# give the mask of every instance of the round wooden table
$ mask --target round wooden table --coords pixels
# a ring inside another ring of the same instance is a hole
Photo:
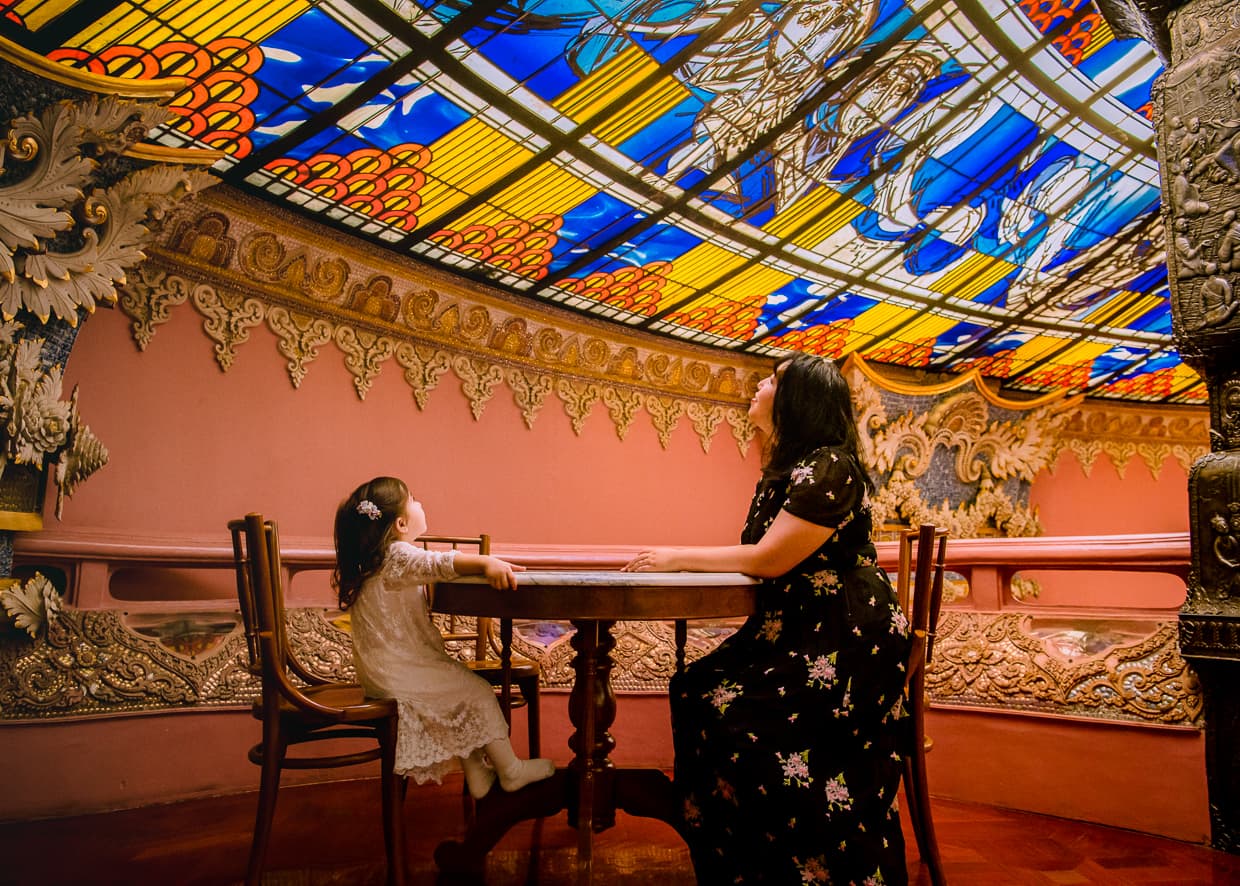
[[[678,664],[683,653],[683,620],[744,616],[755,612],[757,580],[735,573],[633,573],[610,571],[528,571],[519,573],[517,590],[494,590],[480,577],[470,576],[434,585],[434,611],[451,614],[500,618],[503,655],[510,655],[511,618],[569,619],[576,631],[572,637],[574,681],[569,700],[569,716],[575,730],[568,743],[574,759],[551,778],[510,794],[496,786],[476,805],[476,814],[462,841],[447,841],[436,848],[435,860],[443,873],[482,876],[486,854],[516,822],[566,811],[578,834],[578,883],[590,883],[592,868],[591,834],[614,826],[616,810],[665,821],[681,833],[684,821],[669,778],[659,769],[616,768],[609,757],[615,743],[607,730],[615,720],[616,698],[610,683],[614,642],[610,629],[617,620],[668,620],[678,622]]]

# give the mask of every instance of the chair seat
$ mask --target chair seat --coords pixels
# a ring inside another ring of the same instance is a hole
[[[397,707],[396,702],[389,698],[369,698],[359,684],[327,683],[303,688],[301,693],[313,702],[336,709],[335,714],[321,718],[326,722],[360,723],[383,720],[394,715]],[[315,714],[295,705],[282,696],[279,700],[279,712],[282,717],[295,717],[299,719],[315,719]],[[255,717],[262,719],[262,699],[255,701],[252,710]]]
[[[511,677],[514,682],[518,679],[540,676],[541,670],[538,663],[527,659],[512,658],[510,668]],[[502,677],[502,666],[499,660],[490,660],[478,661],[470,660],[464,662],[470,670],[475,672],[484,677]]]

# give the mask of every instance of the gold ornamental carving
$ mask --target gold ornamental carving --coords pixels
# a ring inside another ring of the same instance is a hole
[[[1072,451],[1086,476],[1090,475],[1098,456],[1105,454],[1122,478],[1133,456],[1138,456],[1154,478],[1158,478],[1168,459],[1173,459],[1187,472],[1195,460],[1209,451],[1209,414],[1205,408],[1183,407],[1174,409],[1134,406],[1096,402],[1086,402],[1069,411],[1066,420],[1059,429],[1058,440],[1061,450]]]
[[[133,616],[117,610],[83,611],[63,606],[50,582],[31,582],[21,595],[4,601],[16,625],[0,648],[0,720],[24,720],[191,707],[248,705],[258,694],[257,680],[247,671],[245,644],[238,616],[234,612]],[[1110,621],[1080,619],[1067,625],[1020,613],[977,612],[952,609],[942,613],[927,685],[932,703],[1188,727],[1201,725],[1201,698],[1198,683],[1178,652],[1175,623],[1147,622],[1125,627]],[[613,683],[618,691],[662,693],[675,670],[674,630],[671,623],[624,621],[614,624]],[[325,678],[354,679],[349,635],[336,612],[303,608],[288,610],[289,639],[299,659],[309,670]],[[514,633],[514,654],[540,662],[545,689],[567,691],[573,684],[571,627],[564,623],[517,622]],[[697,660],[733,632],[736,621],[691,623],[688,633],[686,660]]]
[[[648,414],[662,446],[667,447],[682,415],[688,415],[704,451],[726,421],[743,456],[753,432],[747,425],[747,398],[770,362],[751,357],[717,357],[695,349],[676,354],[633,345],[585,320],[550,324],[541,309],[527,315],[504,297],[464,289],[461,281],[442,280],[356,243],[342,256],[338,237],[321,243],[311,225],[279,219],[221,187],[213,199],[170,216],[160,242],[122,296],[121,308],[132,321],[132,334],[140,349],[146,348],[171,309],[187,301],[204,317],[204,330],[216,343],[216,362],[227,372],[252,328],[264,322],[275,335],[294,387],[298,387],[327,344],[343,352],[359,398],[363,398],[393,355],[421,410],[449,372],[456,376],[474,418],[480,421],[501,385],[508,387],[527,427],[532,425],[554,391],[578,435],[600,399],[622,440],[640,411]]]
[[[933,661],[926,674],[927,691],[932,703],[1096,717],[1105,719],[1197,727],[1202,723],[1202,697],[1198,681],[1180,654],[1175,621],[1148,623],[1145,636],[1132,636],[1107,642],[1115,624],[1102,621],[1039,630],[1036,617],[1018,613],[993,613],[945,609],[936,632]],[[1095,640],[1082,640],[1092,630]],[[1102,649],[1090,649],[1091,641]]]
[[[913,385],[886,378],[854,354],[842,367],[850,383],[861,440],[862,455],[880,487],[872,500],[875,526],[892,528],[929,522],[946,527],[952,537],[999,535],[1015,537],[1041,534],[1040,526],[1026,499],[1034,477],[1053,462],[1058,431],[1066,420],[1066,410],[1077,404],[1055,395],[1024,402],[1005,400],[987,389],[977,375],[958,377],[936,385]]]

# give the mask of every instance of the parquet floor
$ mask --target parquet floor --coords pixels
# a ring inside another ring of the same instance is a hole
[[[184,884],[188,886],[230,886],[241,881],[249,846],[255,795],[246,794],[59,820],[0,824],[0,883],[18,886],[54,884]],[[995,886],[999,884],[1175,884],[1181,886],[1240,884],[1240,857],[1170,840],[1071,821],[940,800],[935,805],[935,819],[947,876],[952,886]],[[282,789],[265,882],[282,886],[367,886],[384,882],[377,782],[356,781]],[[692,886],[694,881],[685,848],[673,831],[662,823],[620,815],[617,826],[595,837],[595,886]],[[562,815],[514,828],[490,854],[487,864],[487,886],[553,886],[574,883],[575,836]],[[438,842],[458,835],[462,820],[459,778],[442,786],[411,787],[406,807],[411,886],[438,884],[432,853]],[[910,881],[921,885],[929,882],[907,827]]]

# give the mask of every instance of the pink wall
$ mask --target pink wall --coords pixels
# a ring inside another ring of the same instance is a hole
[[[1174,457],[1166,457],[1156,478],[1139,456],[1133,454],[1125,465],[1122,478],[1108,455],[1099,455],[1087,477],[1074,453],[1064,450],[1051,471],[1042,471],[1034,480],[1029,503],[1036,508],[1046,536],[1058,536],[1138,534],[1188,531],[1187,472]],[[1079,606],[1106,608],[1121,605],[1175,610],[1185,599],[1185,584],[1178,579],[1164,574],[1108,573],[1063,573],[1032,571],[1020,575],[1036,581],[1040,587],[1039,596],[1029,604],[1036,607]]]
[[[489,531],[498,543],[607,544],[726,542],[737,538],[757,473],[756,445],[743,460],[727,426],[721,424],[708,455],[685,417],[663,451],[648,416],[640,412],[622,443],[600,402],[577,438],[559,400],[551,394],[529,430],[507,387],[499,384],[480,421],[474,420],[456,377],[448,373],[431,395],[425,412],[419,412],[397,362],[390,360],[363,401],[358,398],[338,349],[325,346],[298,390],[292,387],[270,331],[256,327],[227,374],[218,369],[198,314],[187,305],[174,310],[143,354],[137,350],[120,311],[101,310],[85,324],[66,369],[66,390],[79,383],[83,418],[110,449],[110,461],[66,503],[64,523],[48,520],[48,531],[115,532],[133,536],[226,536],[225,521],[255,509],[279,520],[283,534],[329,538],[335,506],[354,486],[376,474],[391,473],[406,479],[427,508],[431,531],[443,534]]]
[[[721,543],[736,539],[757,473],[756,448],[742,460],[726,426],[719,429],[708,456],[685,418],[664,452],[648,417],[640,413],[622,444],[601,403],[576,437],[558,399],[551,395],[529,431],[505,386],[500,386],[476,423],[454,376],[447,374],[419,413],[397,364],[391,360],[362,402],[335,346],[324,346],[299,391],[292,388],[271,332],[256,327],[228,373],[220,372],[196,311],[183,305],[160,327],[145,354],[136,351],[123,314],[102,309],[85,324],[66,371],[66,389],[80,383],[82,415],[111,451],[110,463],[68,500],[63,524],[49,517],[47,533],[115,534],[130,539],[177,537],[226,539],[225,521],[253,509],[277,518],[285,536],[328,538],[335,504],[353,485],[379,472],[404,476],[427,506],[432,532],[488,531],[503,544],[624,545],[647,543]],[[1204,791],[1199,734],[1058,723],[1054,721],[935,712],[938,747],[931,760],[931,788],[936,794],[1088,818],[1189,839],[1204,834]],[[254,788],[257,772],[243,757],[258,728],[246,712],[203,712],[52,723],[0,725],[0,737],[11,752],[31,763],[8,784],[0,819],[66,814]],[[1038,475],[1032,495],[1048,535],[1177,531],[1187,527],[1184,471],[1169,460],[1157,482],[1134,460],[1122,481],[1104,456],[1087,479],[1073,456],[1065,455],[1052,473]],[[624,698],[615,729],[619,762],[670,765],[671,753],[664,698]],[[546,694],[544,749],[563,763],[568,728],[562,695]],[[1080,602],[1081,582],[1064,573],[1039,602]],[[1166,807],[1167,784],[1180,784],[1179,805]],[[1048,745],[1063,749],[1062,760],[1047,761]],[[1088,777],[1106,781],[1077,790]],[[1125,752],[1141,743],[1140,760]]]

